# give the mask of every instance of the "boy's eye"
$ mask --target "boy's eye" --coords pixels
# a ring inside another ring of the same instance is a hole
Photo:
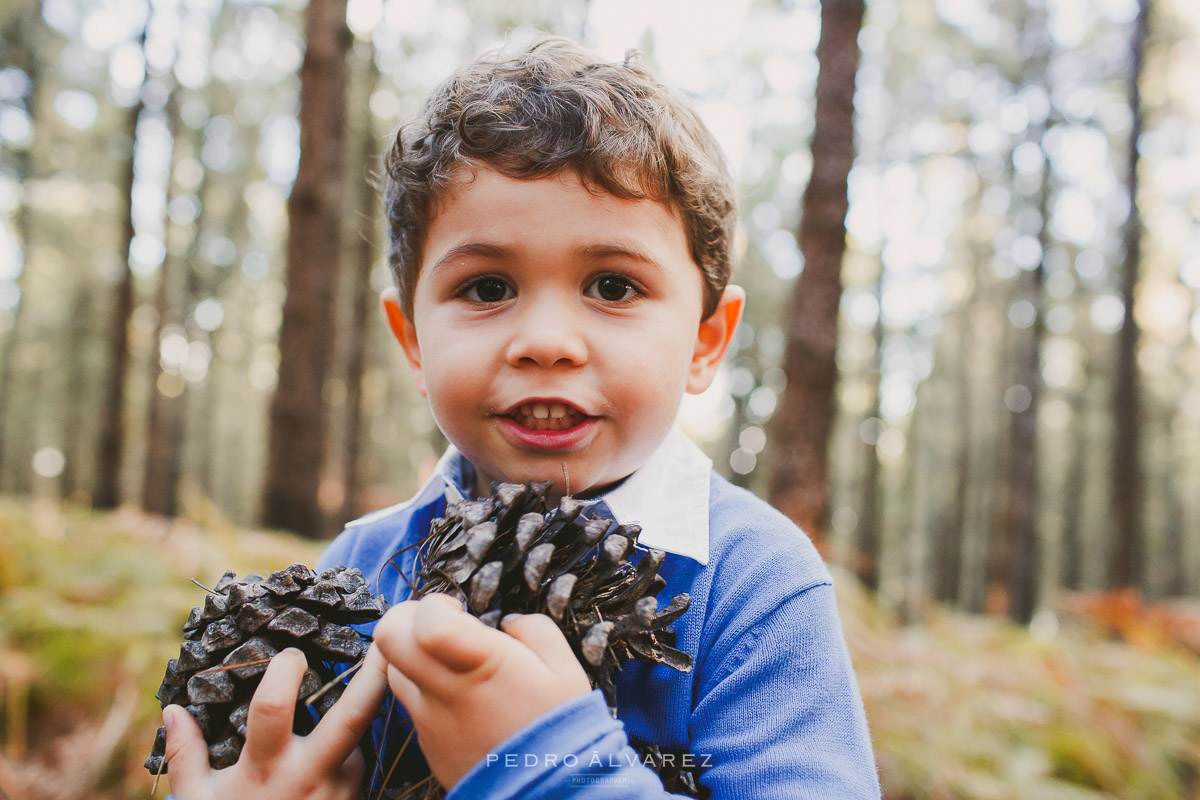
[[[515,296],[510,286],[500,278],[486,277],[478,280],[466,287],[463,296],[469,301],[487,304],[501,302]]]
[[[620,302],[632,299],[639,292],[628,279],[615,275],[607,275],[599,278],[587,287],[586,295],[607,302]]]

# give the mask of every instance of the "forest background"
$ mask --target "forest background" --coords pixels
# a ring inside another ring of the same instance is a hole
[[[190,603],[186,578],[213,579],[228,566],[262,569],[312,557],[344,521],[408,497],[445,446],[381,321],[377,293],[389,283],[376,178],[390,138],[436,81],[516,28],[537,28],[575,37],[615,61],[633,46],[655,73],[690,96],[727,153],[741,193],[736,280],[749,291],[749,312],[714,388],[685,402],[680,421],[725,475],[769,498],[804,526],[838,569],[842,606],[889,797],[1200,797],[1200,221],[1200,5],[1184,0],[815,0],[480,2],[457,0],[10,0],[0,7],[0,697],[0,797],[132,796],[146,791],[137,768],[154,726],[153,687]]]

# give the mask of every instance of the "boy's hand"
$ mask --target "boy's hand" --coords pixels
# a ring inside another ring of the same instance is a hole
[[[376,626],[373,640],[388,662],[387,675],[392,689],[414,720],[422,750],[436,779],[448,789],[454,786],[473,766],[511,735],[546,712],[568,700],[591,692],[590,681],[560,630],[550,618],[541,614],[507,616],[502,623],[503,633],[490,628],[463,610],[459,602],[448,595],[434,594],[393,607]]]
[[[249,712],[245,745],[236,765],[223,770],[211,770],[202,731],[189,713],[175,705],[163,710],[167,732],[166,750],[172,794],[179,800],[225,800],[229,798],[253,798],[257,800],[346,800],[357,797],[362,778],[363,759],[356,746],[379,710],[386,686],[383,658],[372,645],[362,666],[338,701],[306,738],[292,734],[293,715],[298,692],[306,669],[306,659],[299,650],[288,648],[273,659],[252,699]]]

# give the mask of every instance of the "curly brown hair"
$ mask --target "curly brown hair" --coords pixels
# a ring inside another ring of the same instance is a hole
[[[732,243],[736,214],[732,181],[717,142],[684,97],[659,83],[630,50],[622,63],[607,63],[580,45],[560,37],[543,36],[518,51],[492,50],[456,72],[429,95],[420,116],[400,129],[387,156],[385,194],[389,233],[388,261],[400,293],[403,312],[410,318],[425,229],[435,210],[435,200],[461,169],[485,166],[515,179],[537,179],[573,170],[588,188],[626,199],[646,198],[667,204],[681,216],[693,256],[705,283],[705,319],[714,311],[730,277]]]

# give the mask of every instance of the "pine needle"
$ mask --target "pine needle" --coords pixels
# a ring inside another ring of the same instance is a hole
[[[151,797],[155,797],[160,779],[166,766],[167,762],[165,754],[160,761],[159,765],[154,777],[154,780],[151,791]]]
[[[203,584],[202,584],[192,577],[189,581],[198,587],[203,589],[210,594],[216,596],[221,594]]]
[[[267,664],[273,659],[268,658],[251,661],[221,666],[211,667],[203,670],[197,671],[195,675],[226,671],[265,664]]]
[[[305,701],[306,705],[311,707],[313,703],[340,682],[344,680],[346,676],[351,675],[359,669],[366,663],[364,658],[336,676],[311,695]]]
[[[385,789],[415,732],[415,725],[413,726],[398,752],[382,782],[379,792],[376,797],[376,800],[382,800]]]

